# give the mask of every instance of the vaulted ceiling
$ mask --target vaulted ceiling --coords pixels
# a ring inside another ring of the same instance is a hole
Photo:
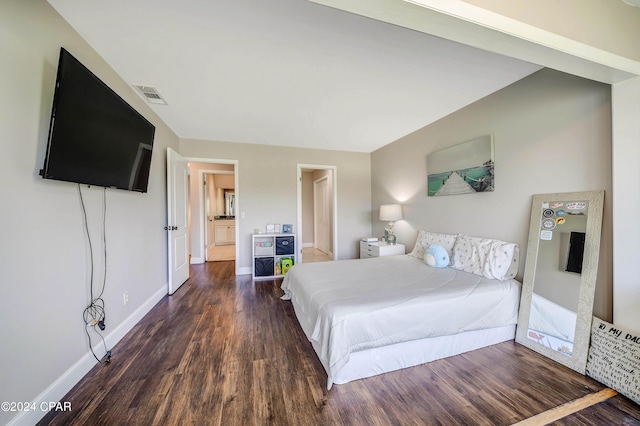
[[[48,0],[129,85],[154,86],[169,105],[152,105],[153,110],[181,138],[370,152],[435,121],[538,70],[540,66],[303,0],[245,0],[223,1],[187,0],[113,0],[107,1]]]

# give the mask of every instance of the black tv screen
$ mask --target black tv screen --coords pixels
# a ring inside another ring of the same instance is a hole
[[[147,192],[150,165],[155,127],[67,51],[61,47],[49,133],[48,143],[44,166],[40,173],[45,178],[103,187],[142,192]]]

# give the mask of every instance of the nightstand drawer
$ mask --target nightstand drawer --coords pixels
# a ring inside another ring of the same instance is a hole
[[[402,244],[396,244],[392,245],[381,241],[374,242],[370,242],[360,241],[360,258],[367,258],[384,256],[395,255],[400,255],[405,254],[405,246]]]
[[[379,256],[379,247],[376,245],[374,245],[378,243],[368,243],[364,241],[360,241],[360,258],[380,257]]]

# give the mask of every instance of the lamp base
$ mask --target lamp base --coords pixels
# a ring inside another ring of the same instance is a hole
[[[389,244],[396,244],[396,237],[393,230],[393,222],[389,222],[388,226],[386,227],[385,228],[385,242]]]

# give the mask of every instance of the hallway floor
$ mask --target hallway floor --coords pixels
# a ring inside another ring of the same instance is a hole
[[[320,250],[316,248],[308,247],[304,247],[302,250],[302,263],[317,262],[328,261],[333,260],[329,255]]]
[[[235,260],[235,243],[230,245],[210,246],[208,252],[207,261],[226,261]]]

